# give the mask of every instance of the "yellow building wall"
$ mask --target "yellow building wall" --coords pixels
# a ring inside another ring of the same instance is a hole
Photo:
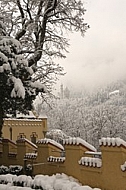
[[[39,119],[15,119],[7,118],[9,119],[4,119],[4,123],[3,125],[2,132],[3,138],[7,138],[12,140],[15,141],[22,135],[22,137],[27,138],[29,140],[31,140],[31,137],[34,136],[36,137],[36,141],[38,139],[44,138],[44,134],[43,131],[47,131],[47,118]]]
[[[36,144],[38,148],[37,149],[37,157],[34,159],[28,158],[25,160],[25,164],[31,163],[33,166],[33,175],[40,174],[45,174],[50,175],[58,173],[64,173],[71,176],[75,177],[84,185],[88,185],[94,188],[96,187],[102,190],[126,190],[126,169],[122,172],[121,167],[126,161],[126,146],[121,145],[119,146],[105,145],[100,145],[102,156],[101,160],[102,164],[100,167],[89,165],[91,164],[84,165],[80,165],[78,161],[84,156],[86,151],[90,151],[87,148],[80,144],[65,144],[65,150],[66,154],[64,162],[52,161],[48,161],[48,157],[50,156],[62,158],[60,154],[62,150],[58,147],[54,146],[55,145],[48,143],[43,144]],[[1,145],[0,145],[2,153],[2,158],[0,155],[0,165],[6,165],[8,166],[12,164],[16,165],[17,164],[24,166],[24,158],[25,154],[29,152],[29,148],[31,149],[31,153],[33,153],[35,148],[33,145],[25,141],[17,141],[16,145],[7,139],[3,139]],[[7,155],[15,149],[18,155],[12,159]],[[90,157],[91,159],[91,154]]]
[[[117,190],[121,189],[120,190],[126,189],[123,187],[126,187],[126,178],[123,177],[123,173],[126,173],[121,170],[121,166],[126,160],[126,148],[122,146],[121,147],[115,146],[101,146],[102,156],[102,179],[104,186],[107,190],[111,190],[112,189]]]
[[[41,174],[41,170],[43,174],[46,175],[48,174],[49,175],[55,174],[58,170],[59,171],[59,167],[57,171],[56,168],[57,168],[57,164],[55,163],[49,163],[47,160],[47,159],[50,155],[56,157],[60,157],[61,148],[60,150],[58,147],[54,146],[53,145],[49,143],[50,144],[37,144],[38,147],[37,152],[38,155],[36,161],[38,164],[39,165],[35,165],[34,168],[34,175],[39,174]]]

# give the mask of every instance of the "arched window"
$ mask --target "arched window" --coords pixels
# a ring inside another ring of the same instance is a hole
[[[9,128],[10,134],[10,140],[12,140],[12,127]]]

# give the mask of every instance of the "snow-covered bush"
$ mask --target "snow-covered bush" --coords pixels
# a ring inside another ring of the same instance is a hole
[[[11,189],[31,189],[48,190],[101,190],[98,188],[92,188],[88,186],[82,186],[78,181],[78,180],[70,176],[68,176],[65,174],[58,174],[50,176],[46,175],[36,175],[34,179],[33,180],[30,176],[22,175],[18,176],[9,174],[5,175],[0,175],[0,184],[2,181],[2,184],[7,184],[6,188],[4,188],[8,190]],[[5,187],[5,185],[0,185],[0,190],[1,189],[2,189],[1,187]]]
[[[31,164],[27,164],[25,168],[26,175],[30,175],[31,177],[33,169],[33,168]]]
[[[0,174],[7,174],[9,170],[7,166],[2,165],[1,167],[0,165]]]
[[[3,165],[1,166],[0,167],[0,175],[3,174],[10,174],[21,175],[23,172],[23,167],[19,165],[11,165],[8,167]]]
[[[10,165],[9,168],[9,173],[12,174],[21,175],[23,172],[23,167],[19,165]]]

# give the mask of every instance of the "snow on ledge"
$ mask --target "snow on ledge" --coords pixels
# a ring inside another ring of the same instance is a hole
[[[91,168],[91,166],[100,168],[102,166],[102,162],[101,159],[97,158],[85,157],[83,157],[77,162],[81,165],[90,166]]]
[[[116,138],[112,138],[108,137],[106,138],[101,138],[99,141],[99,145],[102,146],[100,145],[107,146],[118,146],[118,147],[122,145],[126,147],[126,142],[118,137]]]
[[[37,158],[37,153],[26,153],[24,157],[24,158],[33,159]]]
[[[126,171],[126,160],[122,166],[121,164],[121,169],[123,172]]]
[[[26,142],[32,146],[36,149],[38,148],[36,145],[29,140],[25,138],[20,138],[15,142],[23,143],[21,142]]]
[[[64,162],[65,161],[65,157],[55,157],[51,156],[47,158],[47,161],[50,162]]]
[[[45,138],[43,139],[39,139],[37,142],[37,144],[51,144],[62,150],[64,150],[64,147],[62,145],[55,141],[51,139]]]
[[[77,138],[73,137],[73,138],[64,139],[63,142],[64,146],[65,144],[68,145],[73,145],[71,144],[76,145],[80,145],[80,144],[86,147],[90,150],[95,152],[96,151],[97,151],[95,147],[89,144],[89,143],[82,139],[78,137]]]

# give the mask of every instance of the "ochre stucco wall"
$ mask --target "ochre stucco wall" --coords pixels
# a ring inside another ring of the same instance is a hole
[[[100,145],[102,155],[101,160],[102,164],[100,167],[94,166],[89,163],[80,165],[78,162],[86,153],[85,152],[90,150],[86,147],[80,144],[65,144],[65,152],[66,154],[64,162],[52,161],[47,161],[48,157],[52,156],[55,158],[62,158],[60,154],[62,150],[59,148],[49,143],[44,144],[35,144],[38,146],[37,151],[37,157],[33,159],[26,159],[26,164],[31,163],[33,166],[33,175],[40,174],[44,174],[51,175],[57,173],[64,173],[71,176],[76,177],[82,184],[92,186],[90,187],[96,188],[94,187],[100,188],[103,190],[126,190],[126,170],[122,171],[120,166],[125,163],[126,159],[126,146],[120,144],[119,146],[115,145],[116,146],[108,145]],[[15,159],[15,164],[24,165],[24,161],[23,159],[25,154],[26,154],[30,147],[32,152],[34,152],[34,148],[25,141],[17,142],[16,146],[10,141],[4,140],[1,144],[2,155],[0,158],[0,165],[5,165],[14,164],[14,159]],[[16,158],[8,158],[8,154],[12,149],[13,147],[17,147],[17,154]]]
[[[34,136],[36,137],[36,141],[38,139],[44,138],[44,136],[43,131],[47,131],[47,118],[39,119],[15,119],[7,118],[9,119],[4,119],[4,122],[2,130],[3,135],[1,135],[5,138],[12,139],[10,140],[16,141],[19,137],[20,136],[22,135],[23,137],[29,139],[27,140],[31,140],[31,136],[35,135]],[[12,136],[10,130],[10,129],[12,129]]]

